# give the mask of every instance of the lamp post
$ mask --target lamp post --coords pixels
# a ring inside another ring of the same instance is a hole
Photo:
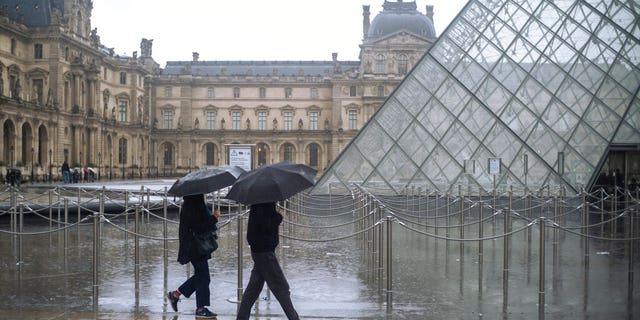
[[[32,184],[34,181],[34,171],[33,173],[34,167],[34,149],[35,148],[31,147],[31,165],[30,180]]]
[[[140,179],[142,179],[142,156],[139,156],[139,164],[138,166]]]
[[[97,179],[100,180],[101,170],[101,161],[102,159],[101,152],[98,152],[98,168]]]
[[[125,158],[123,157],[121,157],[121,161],[122,173],[122,179],[125,180]]]
[[[110,153],[109,156],[109,180],[113,179],[112,178],[112,153]]]
[[[52,178],[52,149],[49,149],[49,181],[51,184]]]

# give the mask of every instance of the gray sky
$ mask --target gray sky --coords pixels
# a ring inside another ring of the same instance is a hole
[[[140,42],[142,38],[153,39],[153,57],[163,68],[168,61],[191,60],[193,51],[199,52],[201,60],[331,60],[331,52],[338,52],[338,60],[357,60],[362,36],[362,5],[371,5],[371,20],[381,11],[384,0],[188,0],[173,1],[142,0],[93,0],[92,28],[97,28],[102,44],[114,48],[116,54],[131,55],[134,50],[140,52]],[[434,22],[438,37],[468,0],[416,0],[418,10],[424,14],[426,5],[434,5]]]

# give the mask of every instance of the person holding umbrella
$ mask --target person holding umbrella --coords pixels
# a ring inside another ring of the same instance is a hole
[[[211,254],[203,255],[199,253],[196,247],[193,233],[203,233],[217,228],[216,226],[220,214],[219,210],[215,210],[212,215],[204,200],[204,194],[184,195],[179,220],[179,245],[177,261],[183,265],[190,262],[194,269],[194,274],[181,285],[178,289],[168,292],[167,298],[173,310],[177,313],[179,297],[183,295],[188,298],[195,292],[196,296],[196,306],[195,317],[198,319],[213,319],[218,315],[205,308],[210,305],[210,292],[209,288],[210,280],[210,275],[208,261],[211,257]]]
[[[276,208],[276,202],[252,204],[250,208],[247,232],[247,240],[251,249],[251,256],[254,263],[250,278],[242,298],[236,319],[240,320],[249,319],[251,309],[263,288],[265,282],[280,304],[288,319],[293,320],[299,319],[290,297],[290,287],[275,255],[275,250],[279,243],[279,226],[283,219],[283,212]]]
[[[286,161],[264,166],[240,176],[232,186],[225,197],[250,206],[249,217],[246,237],[251,249],[251,256],[254,263],[248,283],[241,300],[236,319],[241,320],[249,319],[251,309],[263,288],[265,282],[280,304],[289,320],[295,320],[299,319],[290,297],[290,287],[275,255],[275,250],[279,243],[279,226],[283,220],[284,213],[276,207],[276,202],[284,200],[314,185],[317,171],[311,167]]]

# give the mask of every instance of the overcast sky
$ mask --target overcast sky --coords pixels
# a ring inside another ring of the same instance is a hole
[[[192,52],[198,52],[201,60],[331,60],[331,52],[338,52],[338,60],[357,60],[362,36],[362,5],[370,5],[371,21],[381,11],[384,0],[193,0],[168,1],[147,0],[93,0],[92,28],[97,28],[103,45],[114,48],[116,54],[131,55],[134,50],[140,52],[140,42],[142,38],[153,39],[153,57],[163,68],[167,61],[187,61],[192,59]],[[418,10],[424,14],[426,5],[434,5],[434,22],[438,37],[468,0],[416,0]]]

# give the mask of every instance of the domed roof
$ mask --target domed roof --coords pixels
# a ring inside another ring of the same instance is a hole
[[[427,38],[436,38],[434,25],[431,18],[417,11],[417,6],[415,1],[411,2],[404,2],[401,0],[397,2],[391,2],[385,1],[382,12],[377,15],[373,20],[369,28],[367,37],[377,38],[392,34],[402,30]]]

